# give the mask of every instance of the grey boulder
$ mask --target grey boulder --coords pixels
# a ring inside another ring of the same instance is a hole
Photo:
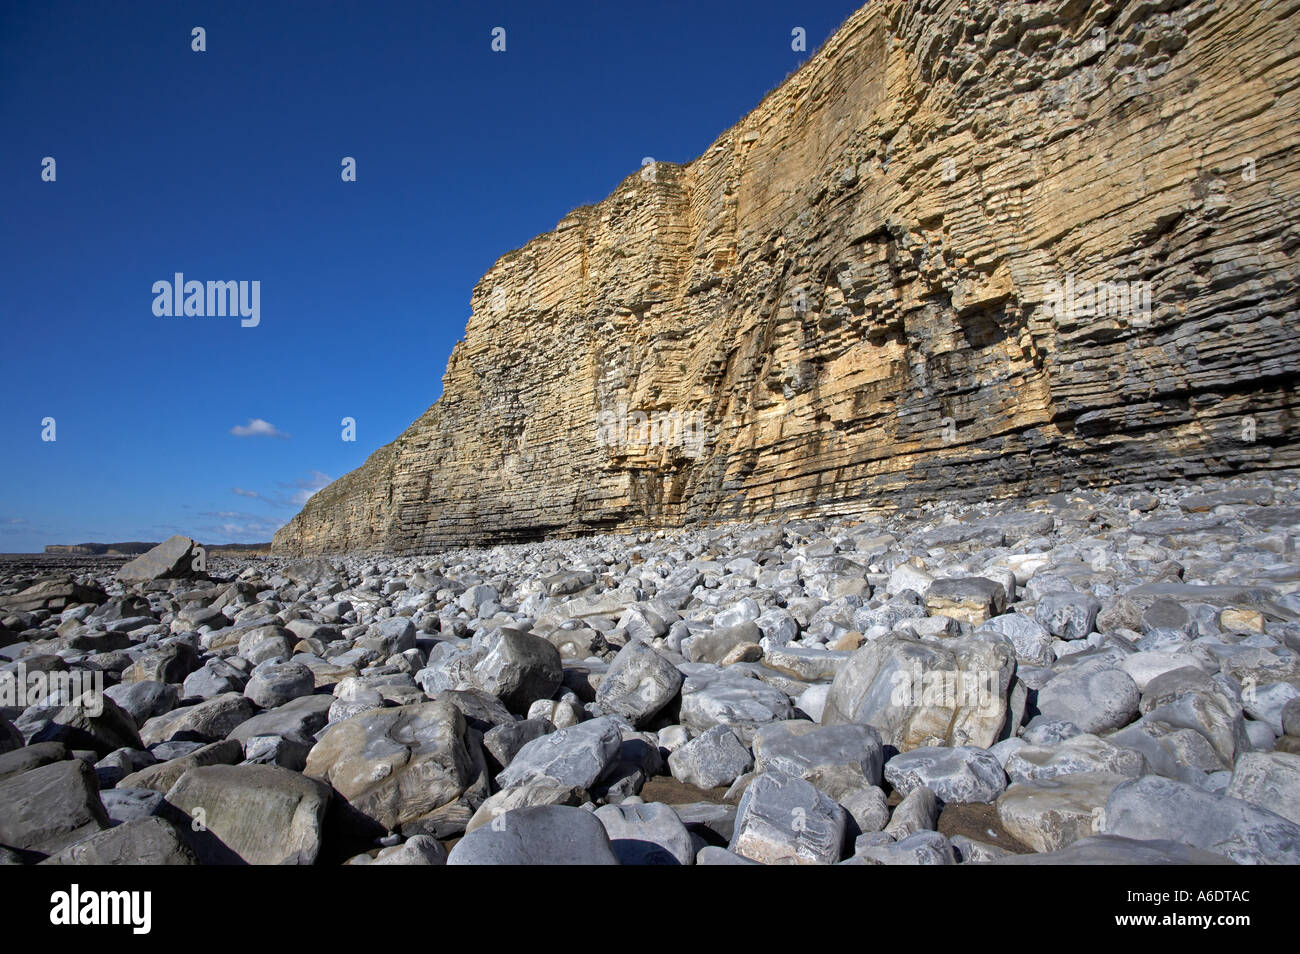
[[[1042,715],[1050,719],[1073,723],[1086,733],[1098,733],[1123,727],[1137,717],[1140,695],[1136,682],[1126,672],[1102,662],[1096,663],[1089,662],[1080,663],[1051,679],[1038,693],[1038,707]]]
[[[737,854],[765,864],[830,864],[840,861],[847,829],[848,812],[805,780],[779,771],[772,771],[760,775],[747,787],[738,807],[734,833],[728,849]]]
[[[516,809],[501,815],[465,835],[453,848],[448,858],[447,865],[619,865],[604,825],[593,814],[580,808],[556,805],[543,805]]]
[[[602,717],[545,735],[525,744],[510,763],[496,778],[497,785],[503,789],[519,786],[540,779],[548,779],[563,785],[590,788],[618,758],[623,740],[619,723],[611,717]]]
[[[997,758],[986,750],[968,746],[954,747],[921,747],[895,756],[884,765],[884,775],[893,787],[905,796],[915,789],[928,787],[943,804],[992,803],[1006,787],[1005,773]]]
[[[97,778],[91,767],[79,758],[50,763],[0,780],[0,844],[13,848],[50,854],[110,826],[109,818],[99,798]]]
[[[662,803],[635,803],[627,801],[619,804],[604,805],[596,810],[594,814],[604,827],[610,839],[612,848],[620,863],[626,865],[689,865],[693,863],[695,850],[691,835],[672,808]]]
[[[254,668],[244,690],[244,695],[263,709],[273,709],[299,697],[311,694],[315,687],[315,679],[312,670],[303,664],[292,662],[266,661]]]
[[[562,682],[562,668],[560,653],[551,643],[539,637],[511,629],[503,629],[494,646],[474,667],[474,679],[483,690],[498,696],[511,712],[526,713],[532,701],[551,698]]]
[[[669,660],[645,643],[634,639],[621,649],[610,666],[596,692],[596,703],[603,711],[620,714],[638,727],[645,725],[675,697],[683,682],[682,674]]]
[[[196,576],[198,572],[195,566],[198,544],[193,540],[182,535],[174,535],[121,567],[116,575],[119,580],[129,583],[137,583],[160,579],[185,578]]]
[[[190,845],[203,864],[314,864],[320,851],[325,815],[331,796],[329,785],[281,767],[258,765],[213,765],[195,768],[183,774],[164,797],[168,807],[187,815]]]
[[[1300,864],[1300,825],[1271,811],[1237,798],[1213,794],[1191,785],[1158,776],[1149,775],[1121,784],[1111,793],[1105,809],[1103,832],[1138,839],[1170,840],[1222,855],[1243,864]]]
[[[1040,597],[1035,608],[1035,618],[1053,636],[1066,640],[1082,639],[1094,631],[1098,614],[1102,603],[1089,593],[1067,592],[1049,592]]]
[[[851,724],[820,726],[814,723],[782,722],[762,727],[756,732],[754,746],[756,767],[760,773],[774,769],[805,779],[837,801],[847,792],[880,784],[884,762],[883,746],[878,732],[872,726]]]
[[[183,841],[175,826],[161,818],[151,816],[138,818],[99,833],[66,848],[41,863],[51,865],[137,865],[166,866],[199,864],[195,854]]]
[[[705,789],[729,785],[753,766],[753,759],[749,750],[727,725],[718,725],[697,736],[671,753],[668,758],[668,765],[672,776],[680,781]]]

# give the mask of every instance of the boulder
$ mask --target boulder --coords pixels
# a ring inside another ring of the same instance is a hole
[[[22,748],[25,740],[23,736],[8,719],[0,714],[0,755]]]
[[[497,762],[503,768],[511,762],[522,747],[532,741],[555,730],[553,723],[544,718],[532,718],[496,725],[486,731],[483,737],[484,748]]]
[[[1175,841],[1163,839],[1145,840],[1109,835],[1091,835],[1074,842],[1063,849],[1047,853],[1017,855],[1009,854],[983,862],[995,865],[1095,865],[1118,866],[1153,865],[1230,865],[1235,863],[1223,855],[1206,851]]]
[[[374,859],[367,862],[372,866],[438,866],[447,864],[448,852],[438,840],[428,835],[414,835],[400,845],[387,847],[381,850]]]
[[[663,803],[634,803],[626,801],[620,804],[602,806],[595,811],[595,816],[605,828],[615,855],[622,865],[690,865],[694,862],[695,849],[691,836],[672,808]]]
[[[298,697],[278,707],[261,713],[241,723],[229,732],[227,738],[246,746],[252,739],[260,737],[276,737],[288,740],[304,746],[303,755],[315,744],[315,735],[326,726],[332,697],[317,694]]]
[[[59,742],[44,742],[20,747],[0,755],[0,780],[46,765],[71,758],[71,754],[65,745]]]
[[[501,790],[484,800],[465,827],[466,832],[472,831],[501,815],[522,808],[544,805],[580,806],[589,801],[589,795],[585,789],[552,781],[543,777],[520,786]]]
[[[609,717],[602,717],[545,735],[525,744],[510,763],[496,778],[497,785],[504,790],[543,779],[567,786],[589,789],[618,758],[623,740],[618,721]]]
[[[1003,827],[1021,842],[1039,852],[1055,851],[1079,839],[1100,832],[1105,805],[1112,791],[1127,779],[1119,774],[1099,773],[1073,774],[1012,784],[997,800],[997,812]]]
[[[920,747],[895,756],[884,764],[884,777],[904,797],[915,789],[926,787],[944,804],[990,803],[996,800],[1006,786],[1005,772],[995,756],[986,750],[969,746],[952,747]]]
[[[551,698],[562,682],[562,669],[560,653],[552,644],[539,637],[511,629],[504,629],[493,647],[473,669],[475,681],[484,690],[497,696],[512,712],[525,713],[534,700]]]
[[[669,660],[645,643],[634,639],[621,649],[611,664],[596,693],[596,704],[604,711],[621,715],[638,727],[646,725],[676,696],[683,682],[682,674]]]
[[[244,689],[244,695],[263,709],[273,709],[299,697],[312,694],[315,689],[315,679],[311,669],[301,663],[268,661],[255,666]]]
[[[212,765],[191,769],[181,776],[164,797],[168,807],[187,815],[189,844],[203,864],[314,864],[320,851],[324,819],[331,795],[329,787],[309,777],[279,767],[260,765]]]
[[[277,624],[271,624],[250,627],[241,633],[238,640],[238,655],[256,665],[274,659],[289,660],[293,655],[293,648],[298,638],[289,630]]]
[[[151,765],[125,776],[118,784],[123,788],[134,789],[150,789],[165,794],[189,769],[212,765],[235,765],[245,756],[240,742],[229,740],[224,740],[206,745],[186,755]]]
[[[1145,758],[1138,751],[1119,746],[1092,734],[1079,734],[1066,739],[1055,745],[1036,745],[1026,744],[1018,747],[1005,758],[1004,769],[1013,782],[1024,782],[1050,779],[1068,775],[1094,773],[1109,773],[1133,779],[1143,774],[1146,768]]]
[[[1242,755],[1237,761],[1225,794],[1269,810],[1300,825],[1300,755],[1280,752],[1250,752]]]
[[[705,789],[729,785],[753,766],[753,759],[749,750],[728,725],[718,725],[697,736],[671,753],[668,758],[668,765],[672,776],[680,781]]]
[[[805,780],[779,771],[772,771],[760,775],[747,787],[738,807],[734,834],[728,849],[739,855],[764,864],[831,864],[840,860],[846,835],[848,814],[844,809]]]
[[[1140,694],[1136,683],[1127,673],[1103,661],[1078,663],[1050,680],[1038,693],[1038,707],[1043,717],[1073,723],[1086,733],[1097,733],[1124,727],[1137,716]]]
[[[879,730],[883,742],[903,750],[929,745],[971,745],[985,748],[996,742],[1007,718],[1007,697],[1015,667],[1014,654],[1008,644],[958,638],[947,640],[942,647],[890,634],[859,648],[835,676],[822,717],[823,724],[867,724]]]
[[[1013,645],[1016,658],[1037,666],[1050,666],[1056,656],[1052,648],[1053,637],[1036,619],[1012,611],[993,617],[979,627],[976,633],[991,632],[1006,638]]]
[[[1201,736],[1213,753],[1214,769],[1229,768],[1234,764],[1239,754],[1250,749],[1242,712],[1239,706],[1217,691],[1190,690],[1177,695],[1174,700],[1155,707],[1148,711],[1134,727],[1148,729],[1158,737],[1175,735],[1180,730],[1187,730]]]
[[[172,684],[181,682],[199,666],[199,658],[195,649],[186,643],[178,641],[171,641],[143,654],[132,664],[122,671],[121,678],[123,683],[146,681],[152,681]]]
[[[450,865],[619,865],[604,825],[591,813],[579,808],[556,805],[543,805],[516,809],[504,814],[466,834],[453,848],[446,862]]]
[[[1095,630],[1097,616],[1101,609],[1101,603],[1091,593],[1065,592],[1048,592],[1039,598],[1035,608],[1035,619],[1046,628],[1051,635],[1064,640],[1083,639]]]
[[[228,693],[242,693],[247,683],[248,675],[221,659],[213,658],[205,661],[203,665],[185,677],[181,690],[184,697],[191,699],[197,698],[205,700]]]
[[[99,798],[97,780],[93,769],[80,758],[53,762],[0,780],[0,843],[11,848],[51,854],[109,827],[109,818]]]
[[[173,824],[158,817],[144,817],[129,821],[91,836],[47,858],[42,864],[55,865],[111,865],[115,866],[148,865],[152,866],[197,865],[199,860],[184,841]]]
[[[730,669],[717,669],[694,673],[685,679],[681,691],[680,722],[696,733],[702,733],[717,725],[747,726],[788,718],[794,713],[791,699],[783,691]]]
[[[199,572],[195,566],[199,545],[193,540],[182,535],[174,535],[121,567],[116,574],[117,579],[127,583],[141,583],[158,579],[189,578],[197,576]]]
[[[179,700],[179,692],[177,687],[163,682],[148,680],[136,682],[125,683],[105,689],[105,696],[119,705],[132,719],[137,726],[142,725],[151,718],[167,713],[176,707]]]
[[[719,664],[737,647],[757,644],[762,638],[762,632],[754,622],[746,621],[732,626],[718,627],[691,638],[686,650],[687,657],[693,662]]]
[[[54,712],[41,728],[33,734],[31,742],[59,742],[71,749],[93,750],[102,757],[122,747],[137,749],[144,748],[134,719],[114,701],[102,693],[91,690]]]
[[[1005,611],[1006,593],[1003,585],[983,577],[959,577],[934,580],[925,596],[925,606],[931,615],[942,615],[977,626]]]
[[[198,704],[182,707],[148,720],[140,729],[140,737],[146,747],[172,739],[194,740],[206,742],[219,741],[256,713],[256,705],[241,694],[232,692],[217,696]]]
[[[1103,822],[1103,833],[1138,839],[1170,840],[1225,856],[1242,864],[1300,864],[1300,825],[1280,815],[1238,798],[1211,793],[1191,785],[1152,775],[1122,783],[1113,790],[1107,802]]]
[[[885,755],[879,734],[872,726],[852,724],[820,726],[813,723],[785,722],[761,727],[755,734],[754,748],[756,769],[760,772],[776,770],[805,779],[838,802],[845,793],[880,784]]]
[[[116,826],[141,818],[149,817],[165,809],[165,793],[153,790],[122,787],[119,782],[119,787],[101,791],[100,797],[111,823]]]
[[[465,740],[466,723],[459,709],[444,700],[415,705],[371,710],[329,726],[309,753],[303,774],[328,782],[349,809],[352,822],[391,831],[412,822],[459,798],[477,776]]]
[[[61,576],[40,581],[15,594],[0,597],[0,601],[9,613],[25,613],[43,609],[56,612],[81,604],[103,604],[107,598],[104,589],[96,584],[81,584],[70,576]]]
[[[860,847],[856,847],[852,862],[878,865],[956,865],[956,855],[952,844],[945,836],[934,831],[916,831],[896,842],[865,843]]]
[[[772,669],[806,682],[833,679],[838,670],[851,656],[852,652],[795,646],[783,646],[770,648],[763,656],[763,664]]]
[[[935,793],[925,786],[910,790],[895,809],[883,831],[896,839],[900,840],[917,831],[935,830],[940,812],[939,801]]]

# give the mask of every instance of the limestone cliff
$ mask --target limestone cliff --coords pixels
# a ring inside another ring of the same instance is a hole
[[[638,170],[601,204],[576,210],[553,230],[500,259],[474,289],[472,318],[445,371],[443,396],[394,442],[317,495],[274,539],[275,552],[411,551],[593,530],[902,506],[937,497],[981,498],[1075,486],[1300,465],[1293,423],[1300,358],[1300,68],[1297,0],[1058,0],[1042,3],[942,0],[871,0],[797,72],[694,162]]]

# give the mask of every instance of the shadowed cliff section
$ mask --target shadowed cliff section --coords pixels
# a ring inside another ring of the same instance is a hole
[[[976,499],[1073,487],[1300,465],[1292,422],[1297,410],[1300,250],[1300,57],[1285,8],[1191,2],[921,3],[895,0],[860,9],[805,65],[693,163],[633,173],[602,203],[573,211],[552,231],[501,258],[474,289],[470,322],[443,375],[443,396],[394,442],[315,496],[274,538],[274,553],[419,552],[443,545],[522,541],[594,530],[909,506],[936,497]],[[1112,296],[1106,315],[1051,307],[1053,284],[1149,284],[1151,311],[1140,314]],[[667,420],[704,421],[702,442],[655,424]]]

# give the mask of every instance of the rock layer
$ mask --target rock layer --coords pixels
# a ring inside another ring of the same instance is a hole
[[[472,317],[443,377],[443,396],[395,441],[317,495],[274,539],[275,552],[422,551],[442,544],[522,541],[587,531],[910,506],[939,497],[982,499],[1097,484],[1296,466],[1297,279],[1300,275],[1300,155],[1293,118],[1300,110],[1300,57],[1283,5],[1215,4],[1207,0],[1021,3],[885,0],[861,9],[799,70],[691,164],[656,163],[628,177],[606,201],[573,211],[555,229],[500,259],[474,289]],[[1108,282],[1103,315],[1091,314],[1088,286]]]

